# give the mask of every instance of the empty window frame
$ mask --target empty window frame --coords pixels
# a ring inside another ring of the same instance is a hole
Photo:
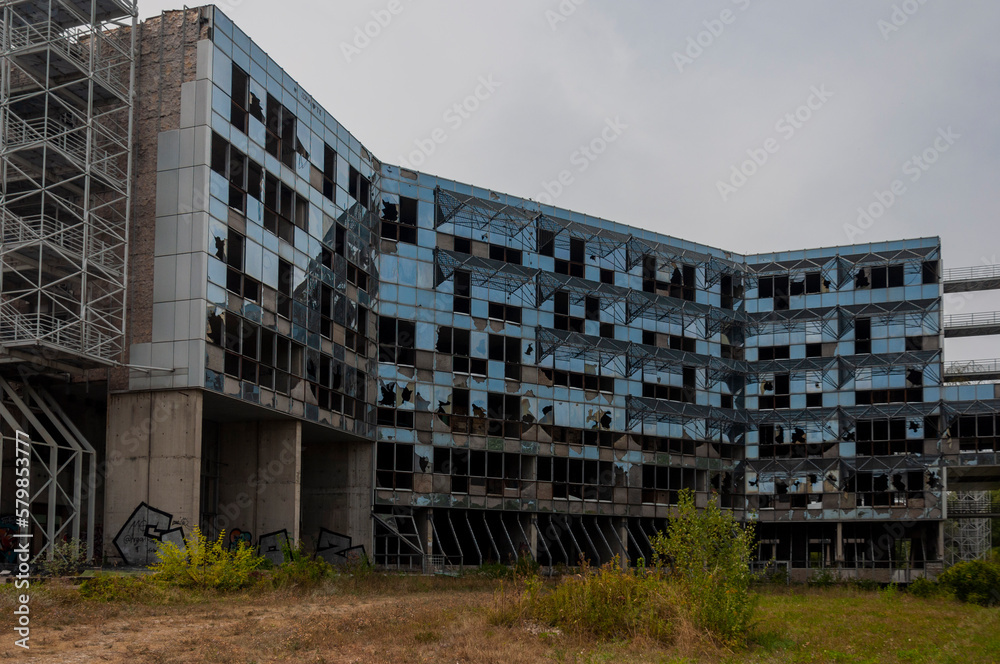
[[[607,393],[614,393],[614,377],[552,369],[541,369],[544,375],[552,380],[553,385]]]
[[[958,442],[960,452],[968,453],[975,452],[994,452],[1000,449],[1000,416],[991,414],[987,415],[965,415],[954,418],[947,430],[950,437]]]
[[[226,244],[227,282],[227,290],[253,302],[260,302],[261,287],[259,282],[244,274],[244,253],[246,240],[244,236],[230,228],[228,232]]]
[[[693,338],[686,337],[679,335],[670,335],[648,330],[642,330],[642,344],[647,345],[661,347],[690,352],[696,352],[697,340]]]
[[[509,379],[521,380],[520,338],[489,334],[488,355],[490,360],[504,362],[504,376]]]
[[[487,374],[487,360],[480,358],[470,358],[470,331],[442,326],[439,330],[436,348],[437,352],[452,354],[452,367],[454,373],[484,376]]]
[[[858,420],[855,426],[856,454],[860,456],[883,456],[909,454],[921,454],[923,450],[923,439],[907,439],[907,420],[903,418],[888,418],[890,419]]]
[[[581,278],[585,277],[585,265],[586,243],[583,239],[577,238],[570,238],[570,256],[569,260],[555,259],[554,271],[558,273]]]
[[[696,403],[696,378],[697,374],[695,367],[682,367],[682,386],[674,386],[649,382],[643,382],[643,397],[652,398],[685,403]]]
[[[265,129],[266,127],[265,150],[290,168],[294,168],[297,139],[297,117],[280,104],[276,98],[268,93],[267,98]]]
[[[309,227],[309,201],[269,173],[264,176],[264,229],[293,245],[295,241],[294,230],[295,226],[306,231]]]
[[[493,392],[487,394],[487,435],[497,437],[520,438],[522,432],[521,413],[521,396]]]
[[[453,277],[454,287],[453,308],[456,313],[470,314],[471,310],[471,275],[469,271],[463,270],[455,270]]]
[[[862,267],[858,270],[855,276],[855,289],[880,289],[904,286],[904,264],[890,264],[886,265]]]
[[[522,265],[522,251],[517,249],[495,244],[490,244],[488,251],[489,258],[491,259],[518,265]]]
[[[228,375],[248,382],[257,383],[257,372],[259,360],[259,347],[260,327],[230,312],[226,315],[226,322],[224,372]]]
[[[521,325],[521,309],[519,306],[501,303],[488,302],[488,318],[496,320],[501,320],[512,323],[517,325]]]
[[[762,299],[767,298],[773,298],[773,308],[776,310],[787,310],[789,307],[789,293],[790,281],[788,275],[776,275],[760,277],[758,281],[758,297]]]
[[[855,354],[871,354],[872,327],[870,318],[855,318],[855,337],[854,350]]]
[[[410,366],[414,366],[415,360],[415,321],[403,320],[385,316],[379,316],[379,362]]]
[[[362,205],[366,209],[370,207],[371,199],[371,184],[369,179],[352,166],[349,169],[349,195]]]
[[[292,264],[279,258],[278,267],[277,311],[280,316],[287,318],[291,318],[293,297],[294,277],[294,269]]]
[[[770,379],[765,379],[761,384],[761,389],[762,393],[760,397],[758,406],[760,410],[781,409],[785,409],[790,408],[790,376],[787,372],[780,374],[776,374]]]
[[[400,196],[398,205],[389,201],[383,200],[383,209],[381,219],[381,238],[412,244],[417,243],[417,217],[418,203],[416,199]]]
[[[231,103],[230,120],[231,124],[244,133],[248,133],[249,123],[249,117],[253,117],[263,123],[264,117],[259,98],[254,95],[250,88],[250,80],[248,74],[234,62],[232,66],[231,89]]]
[[[401,443],[378,442],[376,449],[376,488],[399,490],[412,490],[414,465],[414,456],[413,445]]]
[[[228,206],[241,212],[246,212],[246,196],[249,195],[260,201],[263,171],[260,165],[256,163],[217,134],[212,133],[212,142],[211,168],[228,180],[229,186],[227,201]]]
[[[643,257],[642,267],[643,291],[663,294],[688,301],[695,301],[696,273],[694,266],[682,264],[677,264],[672,267],[671,274],[669,281],[658,280],[658,262],[656,256],[647,255]]]
[[[554,308],[554,314],[553,325],[554,329],[581,333],[585,333],[585,327],[584,318],[569,315],[570,308],[569,301],[569,293],[565,291],[556,291],[553,296]]]

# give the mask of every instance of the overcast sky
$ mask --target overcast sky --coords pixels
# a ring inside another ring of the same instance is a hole
[[[217,5],[383,162],[408,162],[426,172],[525,197],[555,194],[555,205],[743,253],[941,235],[946,268],[1000,262],[998,221],[1000,177],[1000,3],[990,1],[898,0],[688,0],[680,2],[577,0],[353,0],[227,0]],[[995,340],[948,344],[948,358],[1000,356]],[[948,312],[1000,309],[1000,296],[983,293],[946,303]],[[140,18],[179,6],[165,0],[139,0]],[[859,222],[859,207],[876,214]]]

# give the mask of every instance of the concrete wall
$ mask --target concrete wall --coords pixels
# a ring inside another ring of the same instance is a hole
[[[143,502],[172,516],[172,525],[182,527],[186,533],[199,522],[203,399],[200,391],[161,391],[110,395],[108,407],[107,464],[105,498],[104,537],[104,554],[113,560],[118,556],[112,540],[139,504]]]
[[[335,435],[331,435],[329,440],[309,443],[303,450],[302,505],[302,533],[307,546],[315,546],[315,540],[321,527],[352,537],[352,545],[363,545],[370,556],[373,552],[371,516],[373,459],[372,443],[337,440]]]
[[[255,543],[260,536],[285,529],[290,538],[297,541],[300,537],[301,437],[301,423],[297,421],[252,421],[221,425],[219,448],[220,473],[219,484],[219,516],[215,525],[219,529],[249,531]]]

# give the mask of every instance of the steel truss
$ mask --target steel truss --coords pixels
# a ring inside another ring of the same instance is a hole
[[[17,431],[28,433],[31,439],[30,449],[29,532],[34,533],[32,559],[47,558],[51,560],[55,557],[54,545],[65,539],[79,541],[83,534],[86,550],[86,560],[93,559],[96,509],[97,463],[95,450],[64,412],[55,398],[42,387],[29,385],[26,374],[22,382],[13,384],[0,377],[0,418],[5,426],[0,446],[0,457],[6,456],[2,447],[14,439]],[[3,513],[15,513],[12,500]],[[44,506],[44,512],[37,511],[36,505]]]
[[[989,555],[992,549],[992,539],[991,518],[961,518],[948,521],[946,529],[947,542],[946,547],[947,564],[952,565],[958,562],[978,560],[985,560]],[[953,493],[949,500],[958,504],[966,503],[972,505],[989,500],[989,492],[983,491],[964,491]]]
[[[128,232],[131,192],[132,112],[134,93],[136,37],[136,3],[119,0],[9,0],[2,3],[2,62],[0,66],[0,122],[3,128],[0,165],[3,192],[0,204],[0,342],[11,355],[29,355],[34,359],[82,368],[110,364],[123,352]]]

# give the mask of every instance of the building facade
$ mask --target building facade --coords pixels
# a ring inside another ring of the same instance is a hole
[[[172,11],[138,24],[134,8],[116,0],[38,0],[5,5],[5,31],[51,54],[113,38],[136,45],[117,66],[131,68],[130,94],[90,103],[80,121],[86,142],[111,141],[120,152],[74,163],[65,145],[75,126],[44,127],[34,143],[5,128],[51,122],[52,110],[25,102],[23,75],[6,66],[0,110],[4,113],[3,317],[5,440],[21,425],[49,455],[50,494],[37,502],[35,525],[51,542],[71,532],[94,541],[106,559],[142,565],[157,546],[199,525],[211,535],[223,531],[279,556],[282,539],[300,540],[335,562],[362,548],[379,564],[412,568],[505,561],[528,554],[544,565],[649,557],[649,540],[687,488],[702,507],[712,498],[757,526],[759,560],[785,564],[800,575],[820,566],[880,575],[939,568],[956,539],[946,536],[949,492],[982,490],[996,483],[999,391],[981,367],[954,385],[943,361],[944,337],[996,332],[988,320],[946,321],[942,311],[943,293],[1000,286],[997,271],[972,271],[961,284],[942,269],[940,240],[932,238],[745,256],[387,164],[378,160],[216,7]],[[24,163],[53,164],[21,155],[26,145],[71,162],[52,177],[96,184],[79,192],[35,185],[37,196],[10,197]],[[39,267],[65,263],[83,276],[69,306]],[[73,254],[38,226],[78,229],[87,242],[116,238]],[[67,216],[83,195],[98,213],[116,210],[113,224],[83,213]],[[130,121],[101,133],[104,106]],[[61,99],[54,73],[34,84]],[[72,323],[84,331],[77,337],[45,335]],[[33,405],[48,403],[46,418],[32,420]],[[4,472],[13,477],[12,452],[4,451]],[[75,36],[83,23],[94,37]]]

